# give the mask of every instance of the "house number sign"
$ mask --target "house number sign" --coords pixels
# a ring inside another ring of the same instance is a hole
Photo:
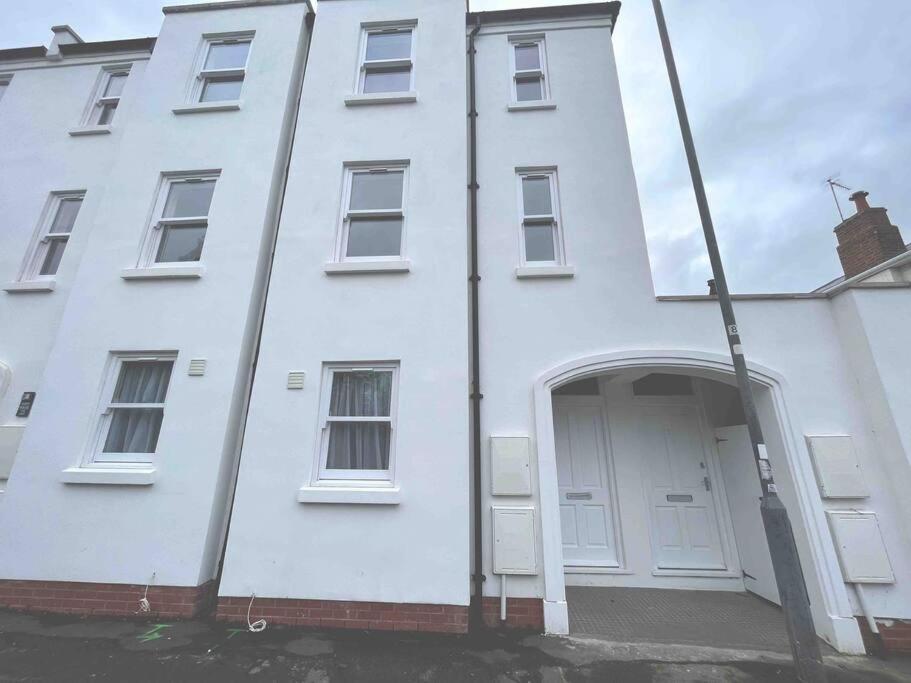
[[[16,412],[16,417],[28,417],[32,408],[36,394],[36,392],[23,392],[19,405]]]

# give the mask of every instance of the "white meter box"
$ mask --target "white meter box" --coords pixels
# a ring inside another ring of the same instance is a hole
[[[870,496],[860,467],[851,437],[843,435],[827,435],[825,436],[806,436],[821,494],[825,498],[864,498]]]
[[[535,512],[533,507],[492,506],[493,526],[493,574],[533,575],[537,573],[536,553]]]
[[[895,579],[875,513],[871,512],[848,510],[850,511],[826,511],[829,521],[845,581],[851,583],[894,583]]]
[[[491,489],[492,495],[506,496],[531,496],[531,487],[529,447],[529,438],[522,436],[511,437],[501,436],[490,436],[491,471]]]

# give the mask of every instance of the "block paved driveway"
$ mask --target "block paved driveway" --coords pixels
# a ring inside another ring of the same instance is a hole
[[[216,682],[299,681],[306,683],[387,682],[415,682],[571,683],[584,681],[657,682],[734,681],[794,681],[786,655],[663,645],[611,645],[601,641],[514,634],[488,634],[476,636],[315,631],[270,628],[259,634],[206,621],[168,622],[85,619],[55,616],[38,617],[0,611],[0,681],[118,681]],[[884,663],[866,658],[830,657],[826,660],[831,682],[911,681],[911,661]]]

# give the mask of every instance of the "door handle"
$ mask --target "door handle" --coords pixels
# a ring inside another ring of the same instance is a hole
[[[580,492],[576,493],[570,492],[566,494],[566,500],[592,500],[592,492]]]
[[[703,479],[704,486],[706,491],[711,491],[712,489],[710,480],[708,476],[705,476]]]

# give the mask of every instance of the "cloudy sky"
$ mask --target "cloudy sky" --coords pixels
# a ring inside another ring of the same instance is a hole
[[[737,292],[806,291],[840,274],[831,230],[840,220],[824,179],[836,174],[847,187],[870,190],[872,204],[887,207],[893,222],[903,228],[906,241],[911,241],[911,184],[907,170],[911,156],[911,54],[906,39],[911,33],[911,0],[663,0],[711,206],[732,289]],[[651,7],[651,0],[625,0],[614,36],[619,71],[656,287],[659,294],[702,293],[710,274]],[[5,3],[0,29],[0,48],[47,44],[51,25],[67,22],[88,41],[155,35],[161,22],[160,0],[34,0]],[[472,0],[472,10],[569,3],[561,0]]]

